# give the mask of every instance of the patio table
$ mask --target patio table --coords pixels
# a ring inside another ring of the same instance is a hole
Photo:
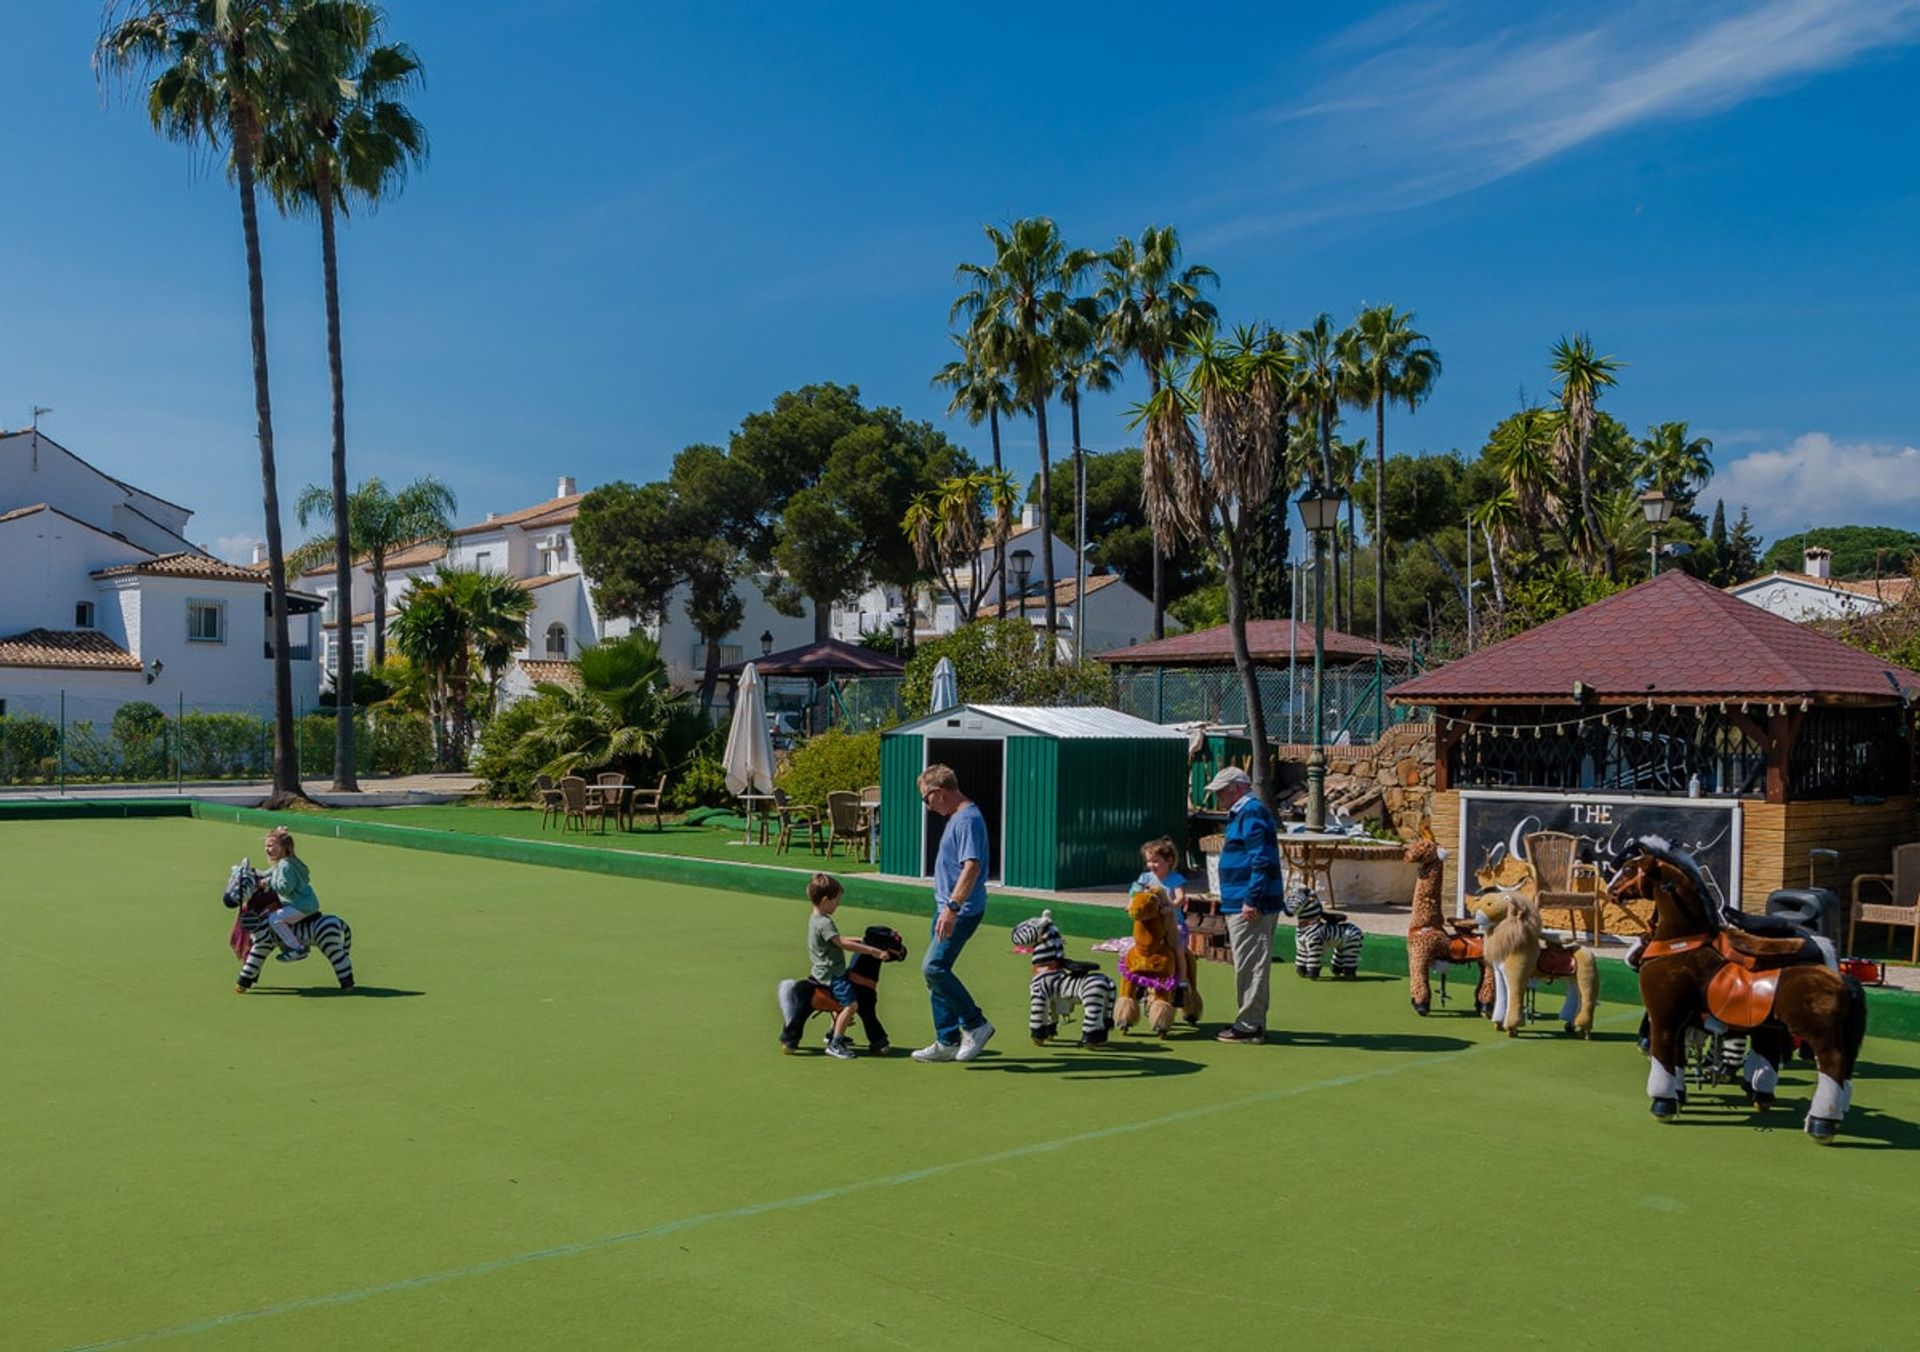
[[[586,794],[589,802],[598,801],[605,807],[611,808],[617,824],[623,829],[630,829],[630,821],[627,815],[628,799],[634,786],[629,783],[623,782],[615,784],[589,784],[586,788]]]
[[[771,814],[770,806],[775,800],[774,794],[744,793],[737,796],[743,806],[744,823],[742,845],[752,844],[752,831],[754,818],[757,812],[760,824],[760,845],[766,845]]]

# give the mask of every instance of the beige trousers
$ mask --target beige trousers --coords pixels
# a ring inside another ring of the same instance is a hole
[[[1248,906],[1228,920],[1238,1010],[1234,1022],[1243,1031],[1264,1032],[1267,1025],[1273,945],[1278,916]]]

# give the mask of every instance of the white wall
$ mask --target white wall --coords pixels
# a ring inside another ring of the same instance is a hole
[[[180,537],[191,515],[186,509],[167,504],[138,489],[118,483],[44,436],[23,432],[0,436],[0,513],[39,503],[47,503],[107,532],[119,531],[134,542],[159,554],[185,548]],[[130,504],[151,520],[147,521],[121,509]]]
[[[164,667],[145,697],[169,708],[176,694],[184,694],[188,707],[272,713],[274,663],[265,655],[269,629],[260,585],[141,575],[138,580],[141,646],[137,656],[148,666],[157,658]],[[291,662],[295,713],[309,711],[319,702],[318,616],[292,614],[288,619],[292,649],[308,648],[311,658]],[[187,637],[188,601],[218,601],[225,605],[225,634],[221,643],[190,642]]]
[[[1876,613],[1883,607],[1874,598],[1785,578],[1773,578],[1732,592],[1743,601],[1796,622]]]
[[[0,635],[11,635],[35,628],[67,631],[75,629],[76,602],[95,602],[96,627],[124,645],[126,633],[117,613],[112,614],[90,573],[94,570],[147,558],[145,551],[96,531],[50,510],[0,523]]]

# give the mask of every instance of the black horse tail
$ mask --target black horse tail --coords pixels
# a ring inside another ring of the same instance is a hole
[[[1867,1022],[1867,996],[1862,984],[1854,975],[1848,974],[1841,977],[1849,996],[1849,1005],[1845,1016],[1844,1035],[1844,1046],[1850,1079],[1852,1070],[1864,1042]]]

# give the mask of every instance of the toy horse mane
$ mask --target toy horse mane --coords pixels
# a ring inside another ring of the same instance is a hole
[[[1014,952],[1031,955],[1034,965],[1063,961],[1065,953],[1064,939],[1053,920],[1050,910],[1043,910],[1042,915],[1022,922],[1014,928],[1010,936]]]
[[[1723,928],[1713,893],[1692,856],[1674,846],[1664,838],[1654,835],[1640,836],[1634,843],[1635,847],[1648,858],[1677,872],[1693,892],[1695,909],[1701,922],[1710,929]]]
[[[1484,951],[1488,960],[1496,963],[1523,949],[1537,950],[1543,945],[1544,933],[1538,910],[1532,902],[1518,895],[1504,896],[1505,912],[1492,927],[1484,942]]]

